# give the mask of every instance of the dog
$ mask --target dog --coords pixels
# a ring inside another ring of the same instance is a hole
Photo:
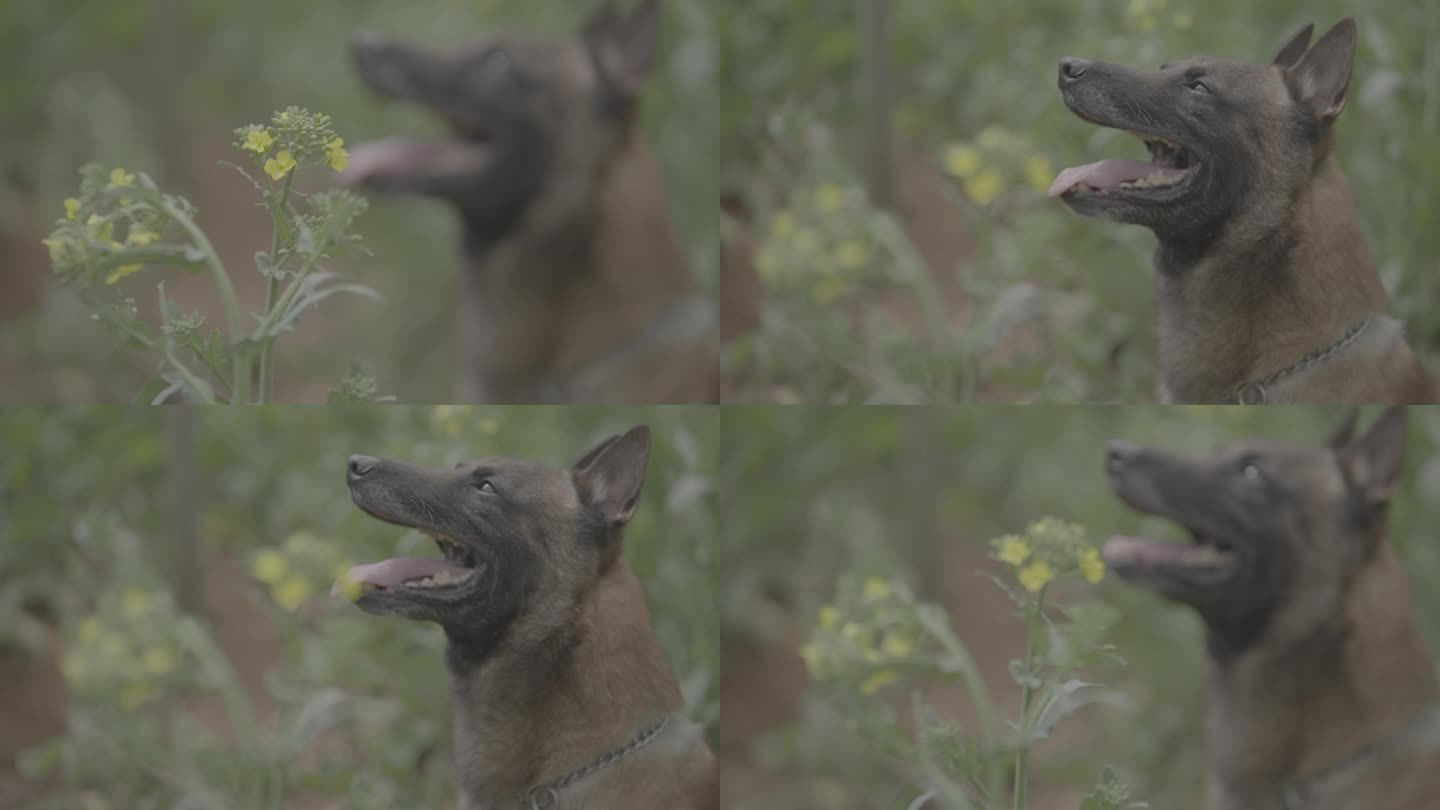
[[[1061,171],[1048,191],[1079,214],[1146,226],[1157,236],[1155,291],[1161,400],[1188,403],[1280,403],[1415,404],[1440,402],[1440,388],[1407,343],[1400,322],[1386,316],[1388,298],[1366,247],[1352,195],[1333,153],[1334,125],[1346,102],[1356,45],[1356,22],[1345,18],[1311,46],[1312,24],[1301,28],[1268,64],[1205,56],[1170,63],[1153,72],[1068,56],[1060,61],[1058,83],[1067,108],[1089,123],[1132,132],[1148,146],[1150,161],[1108,160]]]
[[[1208,656],[1208,748],[1211,806],[1216,810],[1413,810],[1434,805],[1440,793],[1440,689],[1434,660],[1424,648],[1403,567],[1386,540],[1386,510],[1401,472],[1406,429],[1406,409],[1392,406],[1361,436],[1353,412],[1322,448],[1253,439],[1205,457],[1186,457],[1115,441],[1108,447],[1107,474],[1115,493],[1134,510],[1172,520],[1190,532],[1191,543],[1114,537],[1103,546],[1103,560],[1121,579],[1197,610],[1204,623]]]
[[[644,0],[626,14],[605,6],[588,18],[577,38],[502,33],[451,52],[433,52],[367,34],[357,35],[352,46],[358,76],[375,94],[424,106],[449,125],[452,136],[438,139],[396,138],[357,146],[340,182],[381,192],[412,194],[444,200],[459,214],[464,265],[459,293],[463,400],[506,404],[552,402],[702,403],[719,401],[718,305],[699,292],[671,219],[658,163],[638,132],[640,98],[659,51],[659,0]]]
[[[439,623],[446,635],[461,810],[719,810],[717,766],[698,725],[682,716],[683,697],[652,629],[640,583],[621,553],[623,528],[637,507],[651,443],[649,429],[642,426],[604,440],[568,469],[497,456],[442,470],[357,454],[348,460],[347,481],[354,504],[376,519],[424,532],[435,540],[444,558],[398,558],[352,568],[336,592],[347,590],[365,612]]]

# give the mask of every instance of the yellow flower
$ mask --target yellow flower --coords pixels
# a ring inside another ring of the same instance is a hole
[[[874,674],[863,683],[860,688],[861,694],[865,696],[870,696],[882,688],[898,679],[899,673],[894,670],[883,670]]]
[[[1194,20],[1192,15],[1185,13],[1179,13],[1173,16],[1173,24],[1176,29],[1182,31],[1190,29],[1193,25]]]
[[[1026,163],[1026,178],[1031,187],[1038,191],[1043,191],[1047,190],[1053,178],[1052,167],[1044,156],[1037,155],[1029,158]]]
[[[847,622],[841,629],[840,636],[850,643],[858,645],[866,639],[866,631],[862,626],[854,622]]]
[[[1158,20],[1155,14],[1145,14],[1138,19],[1137,24],[1138,31],[1145,33],[1151,32],[1157,27]]]
[[[997,555],[999,560],[1013,566],[1019,566],[1029,557],[1031,550],[1027,541],[1020,537],[1012,535],[1002,538],[1000,545],[1000,549]]]
[[[815,202],[818,209],[824,213],[835,213],[843,206],[844,198],[844,192],[840,187],[832,183],[825,183],[818,187],[815,193]]]
[[[127,588],[122,595],[122,607],[124,615],[130,619],[138,619],[148,614],[153,606],[153,601],[150,593],[140,588]]]
[[[110,285],[114,285],[122,279],[137,272],[142,269],[143,264],[133,263],[119,266],[107,276],[106,283]]]
[[[1006,144],[1007,137],[1007,133],[1004,128],[994,125],[990,125],[981,130],[976,140],[982,148],[989,149],[996,149]]]
[[[127,710],[134,710],[155,696],[156,692],[154,686],[147,684],[130,684],[123,689],[121,695],[121,706]]]
[[[51,261],[55,263],[59,261],[63,252],[63,243],[56,239],[47,238],[40,241],[42,244],[47,247]]]
[[[500,429],[500,422],[496,419],[492,417],[480,420],[478,427],[479,431],[484,435],[489,436],[497,435]]]
[[[67,198],[63,201],[66,214],[66,219],[71,221],[75,220],[81,205],[79,200],[75,198]]]
[[[835,257],[837,262],[842,269],[851,271],[858,270],[864,267],[870,262],[871,256],[870,248],[865,242],[854,239],[848,239],[837,246]]]
[[[817,305],[826,306],[832,304],[850,289],[850,283],[844,278],[840,276],[830,276],[820,280],[811,290],[812,298]]]
[[[88,644],[93,642],[100,638],[104,627],[98,617],[92,615],[87,617],[80,622],[77,628],[77,638],[80,642]]]
[[[282,149],[275,157],[267,160],[264,166],[265,172],[274,180],[279,181],[292,171],[297,164],[290,152]]]
[[[774,216],[771,225],[771,231],[773,236],[778,239],[785,239],[795,232],[796,226],[794,215],[788,211],[781,211]]]
[[[883,653],[890,658],[906,658],[914,651],[915,647],[913,640],[892,634],[886,636],[881,646]]]
[[[1105,567],[1098,551],[1092,547],[1086,547],[1080,551],[1078,559],[1079,571],[1086,580],[1092,584],[1098,584],[1104,576]]]
[[[813,675],[817,674],[822,660],[822,654],[819,645],[812,642],[805,645],[800,649],[799,653],[806,665],[809,672]]]
[[[145,671],[151,675],[165,675],[175,670],[178,665],[178,659],[174,651],[159,645],[153,645],[145,649],[142,655],[142,661]]]
[[[344,140],[337,137],[326,145],[326,156],[327,164],[335,171],[341,171],[348,166],[348,152],[343,148]]]
[[[980,167],[981,157],[978,151],[968,144],[956,144],[947,149],[944,160],[944,164],[947,172],[954,176],[964,179],[971,177]]]
[[[110,177],[109,188],[126,187],[134,186],[135,176],[133,173],[128,173],[122,168],[116,168],[111,171]]]
[[[1043,560],[1037,560],[1021,570],[1018,576],[1021,585],[1031,592],[1038,592],[1053,579],[1054,574],[1048,563]]]
[[[268,585],[274,586],[279,584],[289,572],[288,562],[282,553],[273,549],[265,549],[257,553],[252,565],[252,570],[256,578]],[[301,535],[298,533],[291,538],[292,542]]]
[[[62,657],[61,666],[62,674],[68,683],[73,686],[85,680],[89,674],[89,669],[84,658],[74,653],[67,653]]]
[[[127,243],[142,247],[151,244],[159,239],[159,233],[140,227],[136,227],[131,229],[127,237]]]
[[[862,589],[862,594],[867,601],[874,601],[882,599],[890,595],[891,588],[888,582],[881,578],[877,577],[870,577],[864,583]]]
[[[350,570],[352,566],[348,563],[343,563],[337,567],[335,580],[338,593],[351,603],[357,601],[363,592],[363,583],[350,577]]]
[[[769,245],[763,245],[757,253],[754,262],[757,274],[761,279],[774,280],[779,272],[779,263],[775,256],[774,252]]]
[[[1149,6],[1148,0],[1130,0],[1128,7],[1128,13],[1133,16],[1137,16],[1145,12]]]
[[[976,202],[982,205],[989,204],[1003,189],[1004,181],[995,171],[987,169],[965,182],[966,193]]]
[[[124,657],[126,650],[125,644],[122,638],[114,635],[108,635],[101,639],[98,645],[98,648],[102,656],[113,661],[117,661]]]
[[[821,608],[819,612],[819,622],[822,629],[830,630],[835,626],[838,616],[838,610],[833,606],[828,605]]]
[[[248,132],[242,145],[243,149],[260,154],[266,152],[272,144],[274,139],[270,132],[265,129],[253,129]]]
[[[293,611],[299,608],[312,594],[312,589],[308,581],[298,575],[293,575],[278,585],[272,588],[272,596],[278,605],[288,611]]]

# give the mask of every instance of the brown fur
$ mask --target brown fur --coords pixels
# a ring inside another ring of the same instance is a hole
[[[354,502],[376,518],[434,533],[466,551],[450,551],[474,571],[469,583],[436,591],[382,582],[361,592],[356,604],[369,612],[439,622],[447,634],[460,810],[510,810],[528,807],[527,796],[623,747],[660,718],[670,718],[661,733],[639,749],[559,790],[554,810],[719,810],[717,768],[700,727],[682,716],[684,700],[651,625],[641,584],[621,554],[623,529],[638,501],[649,449],[649,430],[641,427],[602,442],[568,470],[510,458],[487,458],[449,470],[433,470],[391,460],[352,457],[349,480]]]
[[[1405,412],[1398,407],[1386,413],[1362,439],[1354,437],[1352,417],[1326,448],[1306,448],[1266,441],[1245,442],[1206,458],[1188,459],[1122,444],[1111,447],[1110,476],[1118,494],[1138,510],[1174,519],[1207,543],[1226,543],[1243,563],[1235,579],[1207,585],[1186,565],[1138,562],[1107,544],[1107,558],[1120,576],[1195,608],[1206,622],[1209,654],[1207,682],[1211,806],[1217,810],[1288,810],[1282,801],[1286,788],[1307,783],[1368,745],[1392,737],[1423,710],[1440,703],[1436,668],[1420,634],[1405,572],[1385,538],[1388,499],[1401,470]],[[1440,744],[1405,746],[1321,789],[1303,810],[1411,810],[1440,795]]]
[[[1188,163],[1189,177],[1162,191],[1069,190],[1059,195],[1078,212],[1147,226],[1157,234],[1155,298],[1162,400],[1189,403],[1234,403],[1240,388],[1294,368],[1306,357],[1336,345],[1357,323],[1371,319],[1361,337],[1329,357],[1265,386],[1264,401],[1272,403],[1432,403],[1440,401],[1440,387],[1409,346],[1398,323],[1385,316],[1389,302],[1365,243],[1353,197],[1333,152],[1334,123],[1344,108],[1357,39],[1354,20],[1343,20],[1311,46],[1311,25],[1290,39],[1270,65],[1202,55],[1148,71],[1071,58],[1062,61],[1060,83],[1067,104],[1084,119],[1179,144]]]

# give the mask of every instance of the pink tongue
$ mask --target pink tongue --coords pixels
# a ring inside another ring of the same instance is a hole
[[[1080,182],[1095,188],[1108,188],[1145,177],[1157,171],[1168,171],[1152,163],[1125,159],[1109,159],[1081,166],[1064,169],[1053,182],[1048,192],[1050,197],[1059,197]]]
[[[339,175],[341,185],[351,186],[390,179],[405,179],[470,171],[482,163],[488,153],[486,146],[457,140],[431,140],[401,137],[392,138],[360,144],[351,151],[347,168]]]
[[[1175,562],[1182,561],[1193,551],[1193,547],[1179,541],[1173,542],[1157,541],[1125,536],[1115,536],[1106,541],[1102,549],[1102,557],[1108,566],[1116,566],[1153,565],[1158,562]]]
[[[389,588],[397,587],[407,581],[423,579],[448,570],[458,573],[469,572],[467,568],[457,566],[440,559],[416,558],[394,558],[371,564],[352,567],[348,573],[348,579],[355,582]]]

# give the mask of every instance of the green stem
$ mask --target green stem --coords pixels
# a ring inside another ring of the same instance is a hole
[[[205,264],[211,274],[220,296],[228,327],[231,361],[233,403],[245,403],[249,397],[250,369],[249,352],[240,345],[244,337],[243,320],[237,295],[218,254],[203,231],[185,213],[163,198],[160,202],[161,209],[188,234],[205,257]]]
[[[966,688],[975,707],[980,728],[980,744],[987,757],[994,751],[994,727],[993,706],[985,681],[968,649],[941,623],[935,621],[922,610],[919,616],[920,624],[939,642],[946,652],[955,662],[962,685]],[[986,783],[991,795],[999,795],[999,775],[996,769],[987,767]]]
[[[1043,604],[1047,588],[1042,588],[1032,608],[1027,614],[1027,640],[1024,664],[1025,681],[1022,685],[1021,738],[1017,747],[1014,773],[1013,810],[1024,810],[1027,802],[1029,737],[1033,694],[1031,680],[1037,648],[1038,631],[1037,622],[1043,611]]]
[[[267,282],[265,310],[267,317],[275,305],[279,289],[279,270],[278,253],[280,245],[289,241],[289,232],[286,213],[286,208],[293,178],[296,171],[292,169],[286,176],[278,202],[267,195],[274,228],[270,253],[271,259],[275,266],[276,274],[270,276]],[[273,391],[272,353],[274,340],[270,338],[262,338],[259,361],[259,402],[266,405],[270,402]]]

